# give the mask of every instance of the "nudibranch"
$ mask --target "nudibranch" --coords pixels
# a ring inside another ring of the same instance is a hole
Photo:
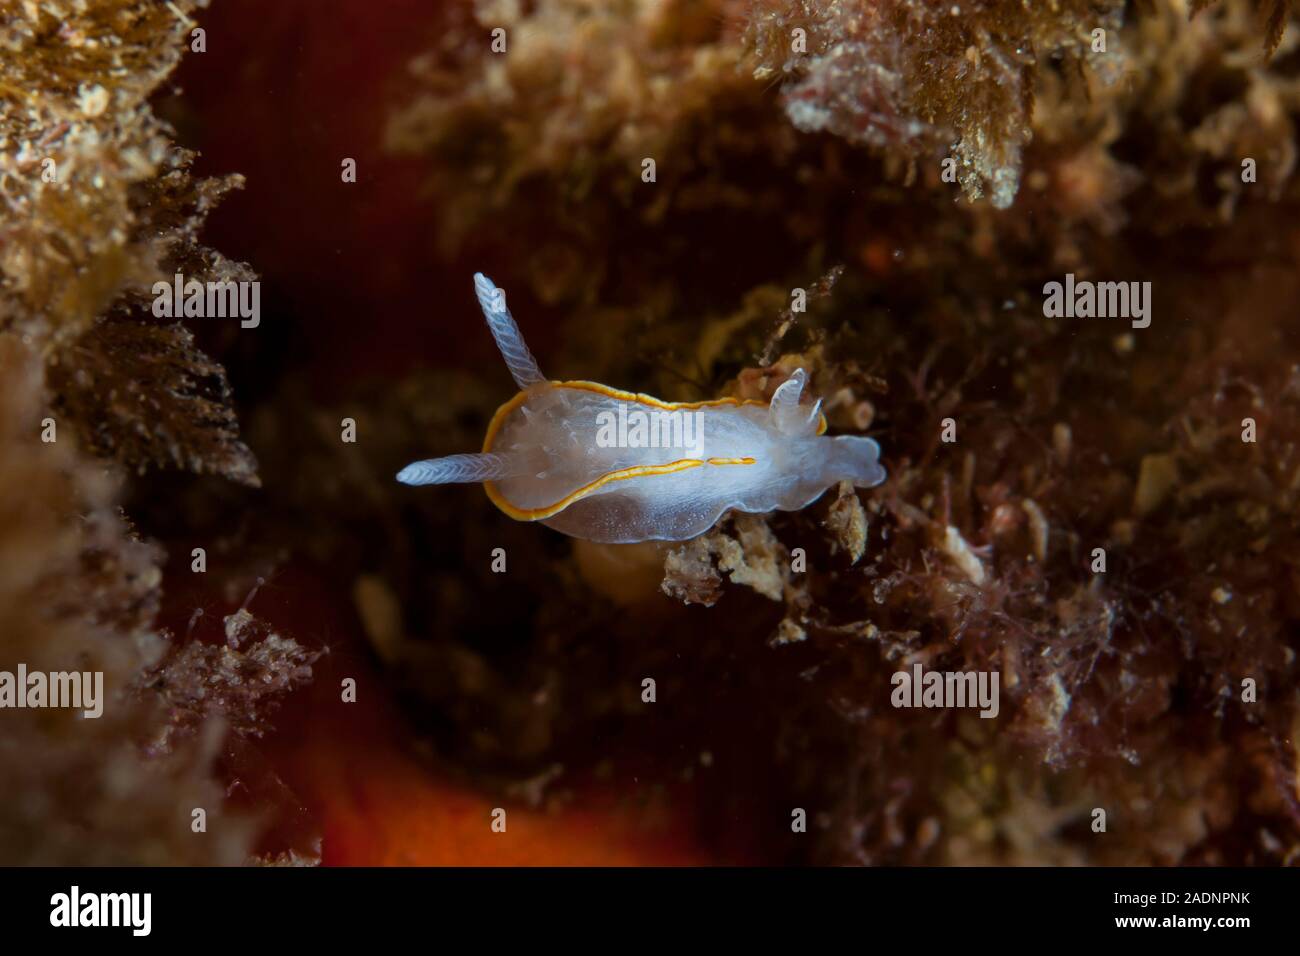
[[[515,520],[538,521],[567,535],[603,543],[688,540],[710,529],[727,510],[757,513],[804,508],[841,480],[866,489],[885,480],[876,441],[862,436],[825,437],[827,424],[818,401],[810,406],[799,403],[807,377],[801,368],[776,389],[769,403],[732,398],[672,403],[586,381],[549,381],[542,375],[505,303],[505,294],[482,274],[474,275],[475,290],[488,326],[520,392],[499,408],[488,427],[482,451],[416,462],[400,470],[396,480],[409,485],[482,482],[492,503]]]

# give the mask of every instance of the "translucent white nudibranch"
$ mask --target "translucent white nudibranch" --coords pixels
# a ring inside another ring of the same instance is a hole
[[[397,481],[412,485],[483,481],[488,497],[512,519],[541,522],[571,536],[607,543],[689,539],[706,531],[729,509],[753,513],[804,508],[841,480],[865,488],[880,484],[886,477],[875,440],[860,436],[827,437],[819,403],[801,404],[807,375],[800,368],[776,390],[769,403],[731,398],[674,404],[588,381],[546,381],[506,305],[504,293],[482,274],[474,275],[476,293],[493,336],[520,391],[497,411],[488,427],[482,452],[416,462],[399,471]]]

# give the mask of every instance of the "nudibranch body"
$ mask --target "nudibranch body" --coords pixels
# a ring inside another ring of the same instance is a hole
[[[826,421],[817,404],[799,404],[806,378],[801,368],[777,389],[769,403],[729,398],[698,402],[672,403],[586,381],[548,381],[542,375],[505,303],[504,293],[482,274],[475,274],[475,291],[490,329],[520,392],[497,411],[488,428],[482,452],[416,462],[401,470],[396,480],[412,485],[483,481],[488,497],[511,518],[542,523],[570,536],[606,543],[690,539],[710,529],[727,509],[753,513],[803,509],[840,480],[871,488],[886,479],[875,440],[859,436],[825,437]]]

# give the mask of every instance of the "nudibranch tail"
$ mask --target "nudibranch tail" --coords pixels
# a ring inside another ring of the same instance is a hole
[[[516,383],[521,391],[546,381],[539,368],[506,304],[505,293],[482,273],[475,273],[474,280],[476,296],[495,341]]]
[[[514,477],[522,472],[522,466],[513,457],[489,453],[461,454],[416,462],[406,466],[396,476],[397,481],[412,486],[435,484],[479,482]]]

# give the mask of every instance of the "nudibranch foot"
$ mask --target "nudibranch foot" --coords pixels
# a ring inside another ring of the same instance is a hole
[[[846,480],[859,488],[871,488],[884,482],[887,476],[883,466],[879,463],[880,447],[873,439],[862,436],[845,435],[830,438],[831,448],[827,472],[832,479],[831,485]]]
[[[808,376],[800,368],[775,390],[769,403],[731,398],[694,402],[669,402],[587,381],[549,381],[543,376],[506,305],[504,293],[482,274],[474,275],[475,291],[491,332],[520,391],[497,411],[488,427],[482,451],[417,462],[401,470],[396,479],[410,485],[482,481],[489,498],[506,514],[519,520],[538,521],[571,536],[606,543],[688,539],[707,531],[728,509],[754,513],[802,509],[842,480],[866,489],[886,480],[875,440],[860,436],[827,437],[820,403],[801,403]]]

